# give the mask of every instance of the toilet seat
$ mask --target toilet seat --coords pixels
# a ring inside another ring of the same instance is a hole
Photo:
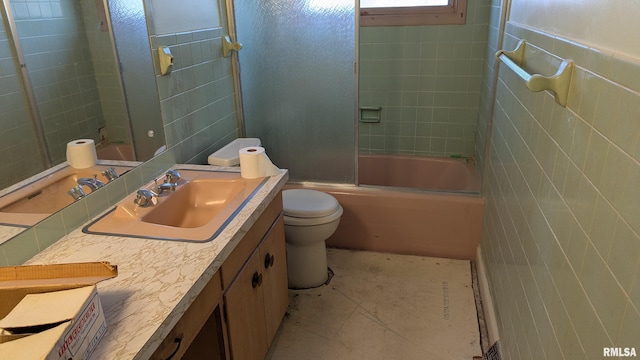
[[[310,226],[326,224],[339,219],[343,212],[342,206],[337,211],[329,216],[322,217],[316,218],[305,218],[293,217],[285,215],[283,216],[285,225],[296,226]]]
[[[283,212],[285,225],[302,226],[310,226],[324,224],[334,221],[340,218],[343,212],[342,208],[334,197],[328,194],[314,190],[298,189],[291,189],[283,191]]]

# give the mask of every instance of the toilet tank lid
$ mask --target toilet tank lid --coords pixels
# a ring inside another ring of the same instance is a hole
[[[282,191],[283,201],[283,214],[291,217],[308,218],[322,217],[330,215],[338,210],[340,206],[337,200],[331,195],[319,191],[302,189],[291,189]]]
[[[237,138],[212,154],[208,158],[208,162],[210,165],[225,166],[235,166],[239,165],[239,152],[242,148],[254,146],[260,146],[261,142],[259,138]]]

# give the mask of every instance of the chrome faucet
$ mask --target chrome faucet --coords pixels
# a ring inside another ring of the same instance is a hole
[[[95,178],[79,178],[78,177],[77,182],[80,186],[85,186],[89,187],[92,191],[94,191],[99,188],[104,186],[105,184],[101,181]]]
[[[83,190],[81,185],[76,186],[78,187],[74,187],[69,190],[68,193],[70,195],[74,198],[74,202],[75,201],[79,200],[86,196],[86,194]]]
[[[165,183],[168,183],[175,184],[175,186],[177,186],[177,182],[181,179],[181,177],[180,173],[176,170],[168,170],[165,175]]]
[[[178,171],[174,170],[170,170],[166,172],[165,177],[164,183],[158,185],[158,179],[154,179],[155,185],[155,192],[151,190],[145,189],[139,189],[136,194],[136,198],[134,200],[135,204],[140,207],[147,207],[151,205],[155,205],[158,201],[157,198],[175,190],[181,177]]]
[[[155,205],[156,201],[155,202],[154,196],[156,196],[156,194],[150,190],[144,189],[139,189],[137,192],[136,198],[134,199],[134,203],[138,206],[143,207],[147,207],[151,205]]]
[[[158,185],[158,179],[154,180],[155,184],[155,188],[158,196],[163,196],[170,192],[175,191],[178,185],[178,181],[180,180],[181,176],[179,172],[175,170],[168,170],[165,175],[164,183]]]
[[[176,183],[172,183],[166,182],[162,184],[158,185],[157,180],[155,180],[156,182],[156,191],[158,195],[159,196],[163,196],[167,193],[171,192],[176,190],[177,185],[177,181]]]
[[[110,182],[118,178],[119,176],[113,167],[110,167],[102,172],[102,173],[108,180]]]

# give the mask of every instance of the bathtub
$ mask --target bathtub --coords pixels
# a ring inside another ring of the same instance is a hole
[[[444,193],[358,186],[352,185],[331,186],[323,184],[287,184],[285,188],[303,188],[327,192],[335,197],[344,209],[338,229],[326,242],[328,247],[439,257],[470,260],[475,259],[476,250],[480,240],[484,199],[476,195]]]
[[[480,189],[480,184],[473,162],[462,159],[457,159],[421,156],[393,155],[377,155],[359,155],[358,162],[358,177],[360,184],[387,186],[472,193],[478,193]]]

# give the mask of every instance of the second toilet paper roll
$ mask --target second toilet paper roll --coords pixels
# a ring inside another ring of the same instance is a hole
[[[281,173],[280,169],[274,165],[266,154],[264,147],[246,147],[239,150],[239,157],[241,172],[241,177],[249,179],[277,175]]]
[[[81,169],[88,168],[96,165],[97,161],[96,147],[93,139],[79,139],[67,143],[66,156],[67,162],[72,168]]]

